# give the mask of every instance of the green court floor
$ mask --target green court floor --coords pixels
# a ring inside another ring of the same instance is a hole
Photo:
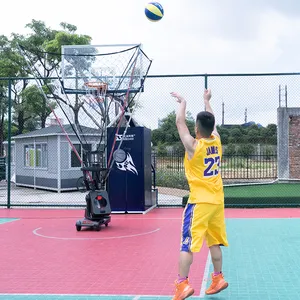
[[[291,300],[300,299],[300,275],[299,271],[300,265],[299,259],[300,239],[300,219],[227,219],[228,238],[230,246],[224,250],[224,273],[229,283],[229,288],[221,293],[216,297],[204,297],[208,299],[231,300]]]
[[[300,219],[227,219],[227,224],[228,238],[230,245],[228,248],[224,248],[224,274],[229,283],[229,288],[218,295],[210,296],[205,296],[204,299],[228,300],[291,300],[300,299],[300,275],[299,271],[300,267],[299,255],[300,243]],[[0,294],[0,300],[90,300],[94,299],[103,300],[146,300],[171,299],[171,297],[155,296],[151,297],[147,296],[130,295],[126,296],[86,295],[7,295]],[[202,299],[197,295],[188,299]],[[210,266],[209,274],[212,270],[212,266]],[[3,218],[0,222],[4,222]]]
[[[261,196],[270,197],[300,197],[300,184],[290,183],[277,183],[273,184],[254,184],[235,186],[226,186],[224,187],[226,197],[263,197]]]
[[[300,207],[300,184],[296,183],[275,183],[273,184],[251,184],[247,185],[225,186],[224,190],[225,196],[225,206],[228,207]]]
[[[242,207],[251,208],[256,207],[260,208],[265,207],[300,207],[300,183],[272,183],[268,184],[247,184],[224,186],[225,202],[225,207],[229,208],[236,207]],[[183,196],[183,205],[185,205],[188,199],[189,195]]]

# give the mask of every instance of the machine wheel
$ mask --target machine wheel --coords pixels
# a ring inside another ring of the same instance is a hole
[[[108,227],[108,223],[105,223],[105,226]]]
[[[100,231],[101,228],[100,225],[95,225],[94,227],[96,231]]]
[[[85,185],[84,178],[82,175],[80,178],[78,178],[76,185],[77,190],[81,192],[86,192],[87,190]]]
[[[77,232],[78,231],[82,230],[81,229],[81,226],[80,225],[76,225]]]

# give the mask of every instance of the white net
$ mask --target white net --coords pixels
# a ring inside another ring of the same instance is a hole
[[[141,45],[109,46],[62,46],[61,70],[55,70],[57,74],[61,74],[62,78],[54,79],[41,78],[44,70],[39,62],[46,55],[49,60],[58,55],[51,53],[41,53],[37,63],[33,63],[32,54],[29,50],[22,49],[22,54],[26,59],[39,86],[50,105],[55,99],[56,107],[52,110],[56,118],[64,120],[65,133],[75,135],[77,140],[69,139],[70,144],[79,143],[82,150],[86,155],[82,155],[83,165],[90,165],[89,160],[105,160],[106,137],[107,127],[126,125],[126,115],[134,109],[137,99],[137,95],[143,91],[144,82],[149,70],[151,62],[142,50]]]
[[[140,45],[108,46],[66,46],[62,47],[62,78],[65,91],[73,94],[78,93],[83,94],[86,88],[84,83],[89,82],[100,82],[108,84],[108,90],[112,93],[126,93],[129,87],[135,91],[139,90],[145,74],[149,66],[149,61],[142,51]]]

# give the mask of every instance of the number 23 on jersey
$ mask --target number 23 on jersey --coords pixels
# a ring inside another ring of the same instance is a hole
[[[206,168],[205,167],[204,173],[204,177],[208,177],[217,176],[219,173],[220,164],[221,160],[220,161],[220,156],[216,156],[214,157],[208,157],[204,158],[204,164]]]

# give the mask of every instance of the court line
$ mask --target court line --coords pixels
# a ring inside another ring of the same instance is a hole
[[[205,296],[205,291],[207,287],[207,281],[209,276],[209,272],[211,263],[211,256],[209,251],[207,258],[205,267],[203,277],[200,292],[199,298],[204,298]]]
[[[38,227],[40,228],[37,228],[32,231],[34,235],[41,237],[50,239],[67,240],[103,240],[116,239],[129,238],[147,235],[157,232],[161,229],[159,228],[158,228],[154,230],[142,233],[134,234],[130,235],[118,236],[109,237],[91,238],[71,238],[73,237],[67,238],[44,235],[36,232],[41,229],[42,229],[42,227]]]

